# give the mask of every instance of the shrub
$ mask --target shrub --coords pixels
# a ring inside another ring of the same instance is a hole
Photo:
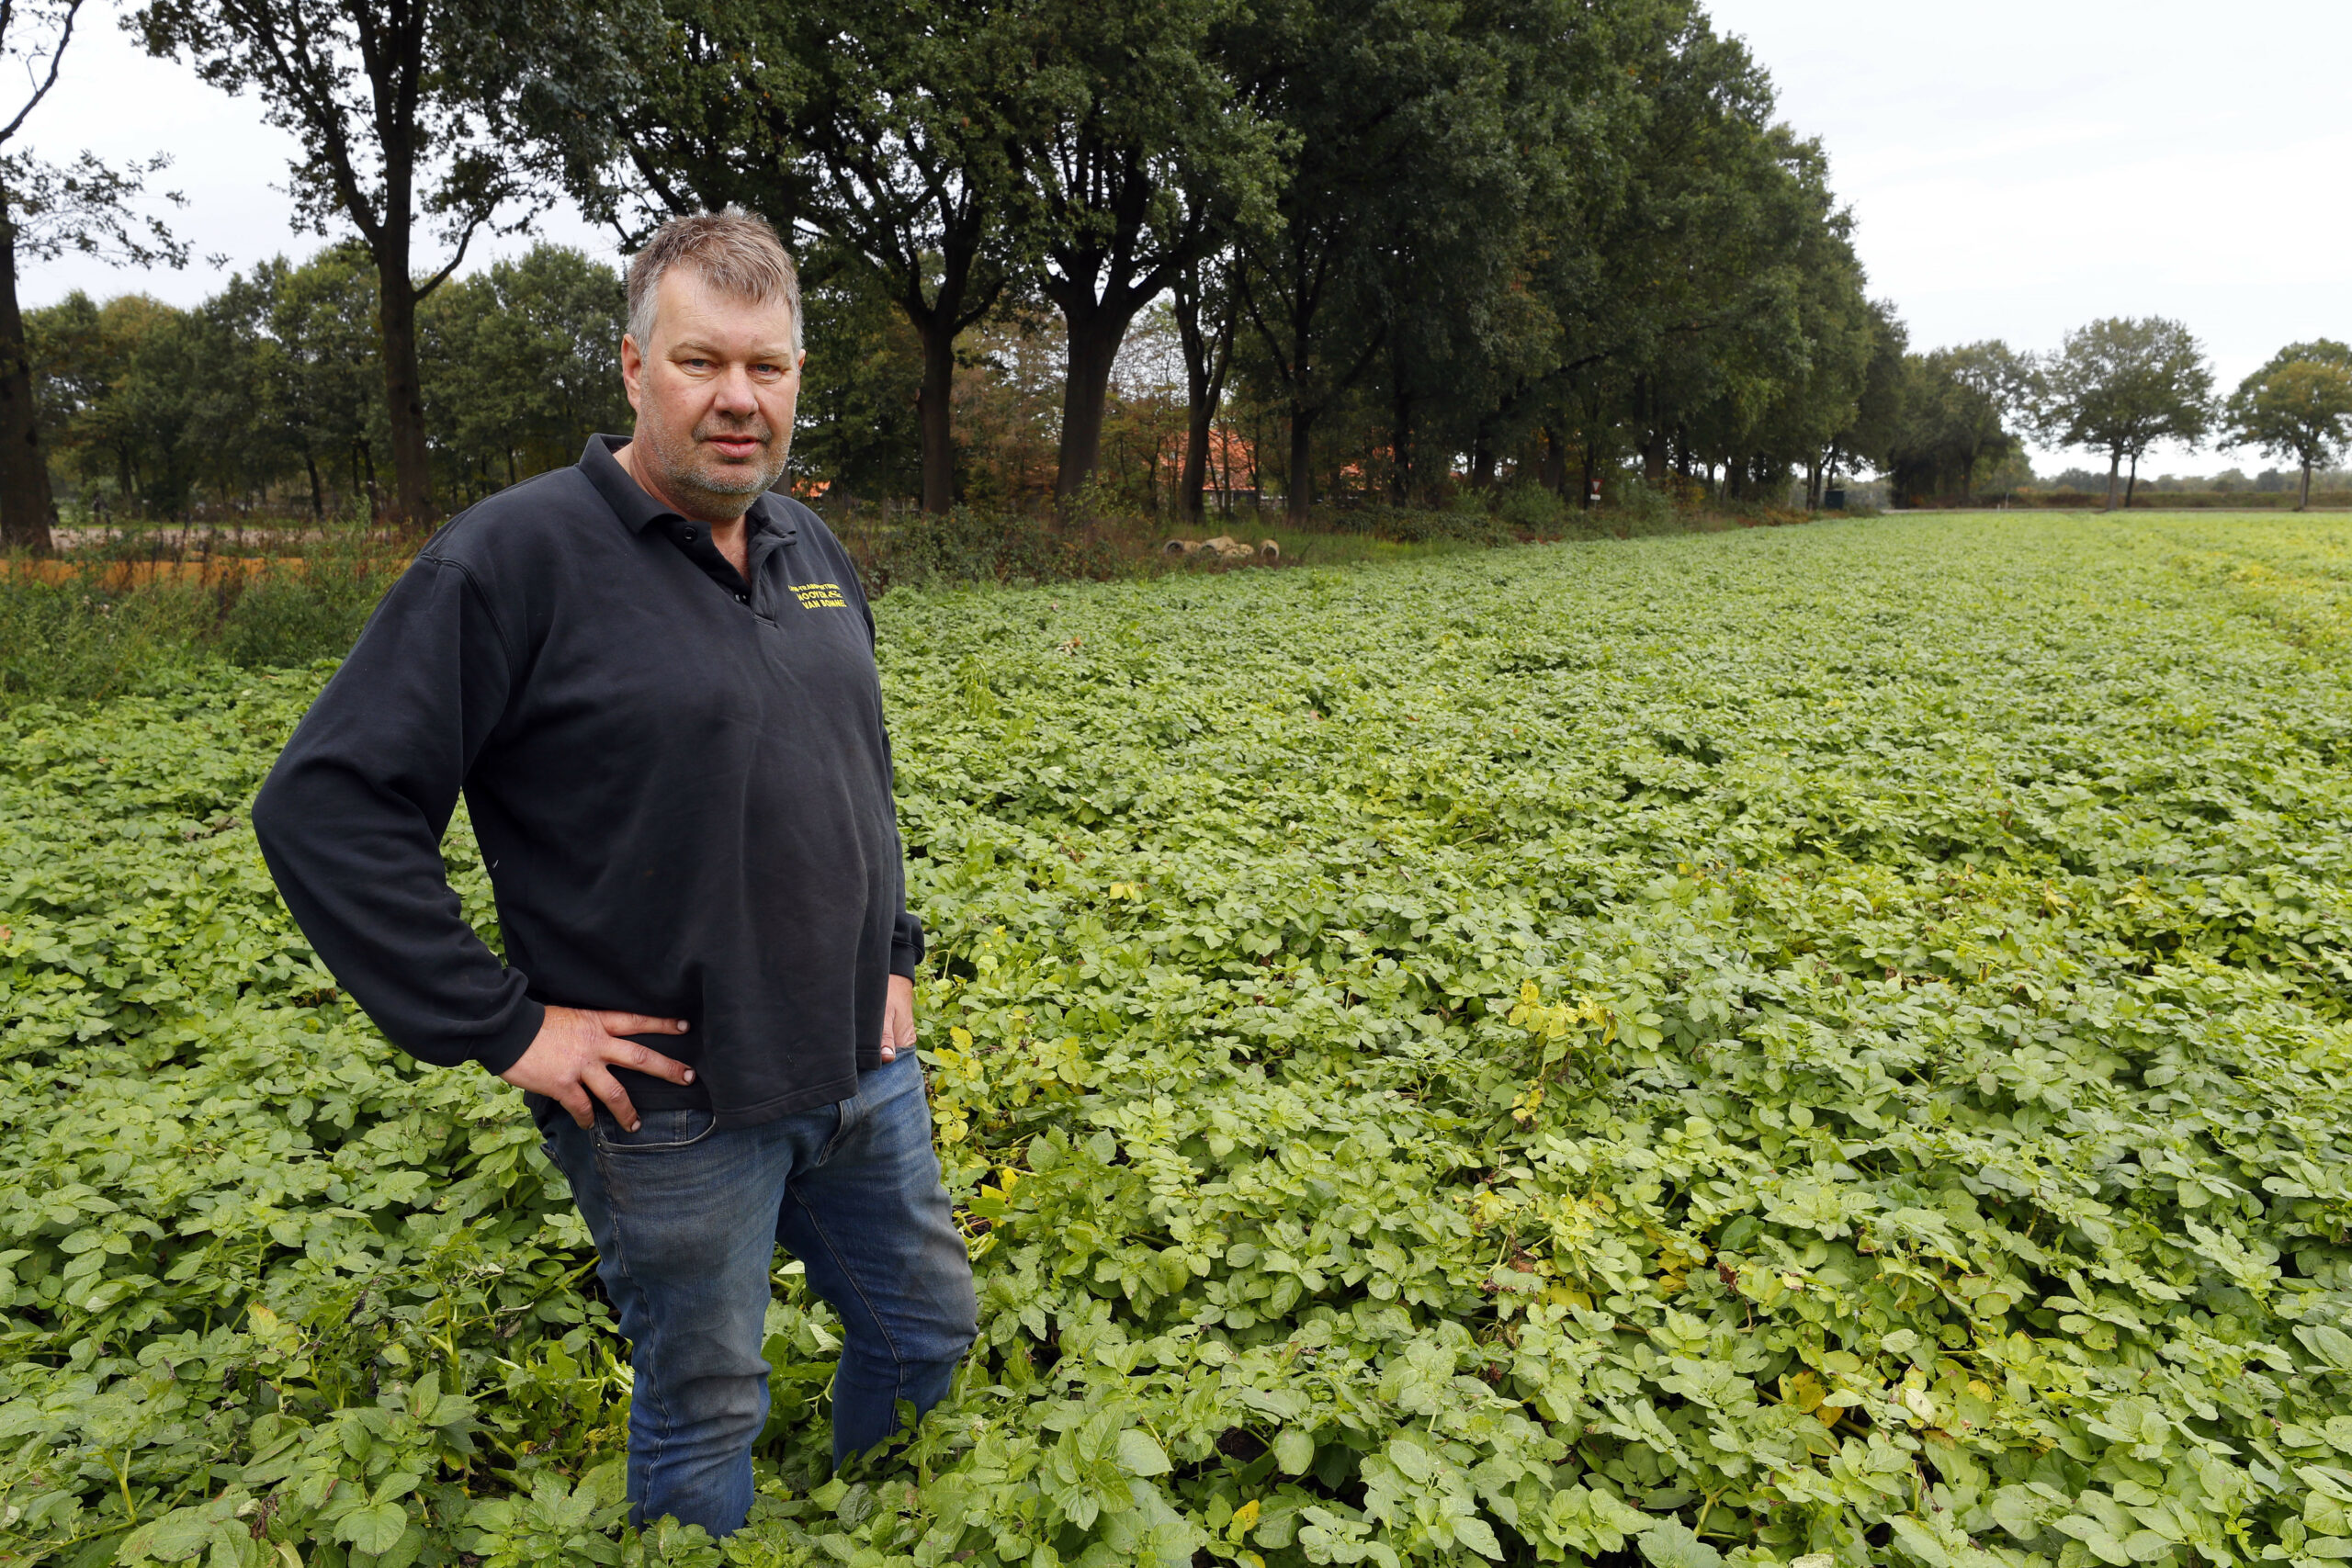
[[[1502,522],[1517,532],[1544,536],[1560,534],[1567,527],[1571,515],[1566,502],[1548,486],[1529,479],[1512,483],[1502,491],[1496,512]]]
[[[1349,507],[1329,515],[1329,526],[1338,531],[1413,544],[1457,541],[1493,544],[1510,542],[1511,527],[1490,510],[1481,497],[1467,493],[1442,509],[1396,506],[1384,502]]]
[[[132,689],[152,673],[187,662],[195,641],[212,618],[203,590],[174,584],[134,592],[107,592],[93,572],[50,582],[22,570],[0,570],[0,705],[33,699],[80,701],[101,699]]]
[[[403,552],[355,530],[311,542],[308,557],[212,568],[141,553],[113,540],[90,558],[67,563],[0,562],[0,705],[32,700],[97,701],[140,689],[153,680],[215,660],[247,668],[303,665],[346,651],[388,585],[406,562]]]
[[[1614,491],[1611,508],[1621,527],[1628,536],[1659,534],[1677,531],[1685,526],[1684,515],[1668,493],[1636,480],[1625,482]]]
[[[1102,524],[1063,524],[1028,514],[959,506],[938,515],[890,508],[850,508],[828,520],[856,562],[867,592],[877,595],[893,587],[1108,578],[1131,570],[1127,558]]]

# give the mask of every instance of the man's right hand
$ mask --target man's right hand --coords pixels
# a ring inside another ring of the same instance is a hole
[[[637,1132],[640,1118],[608,1066],[619,1066],[683,1084],[692,1083],[695,1074],[686,1065],[635,1043],[625,1036],[639,1034],[684,1034],[688,1029],[686,1021],[616,1011],[594,1011],[550,1006],[546,1009],[541,1029],[523,1055],[500,1077],[506,1082],[557,1100],[583,1130],[593,1125],[594,1099],[602,1100],[623,1128]]]

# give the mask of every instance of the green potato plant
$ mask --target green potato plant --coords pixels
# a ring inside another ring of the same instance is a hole
[[[324,671],[193,671],[138,701],[13,711],[0,732],[0,1562],[245,1563],[1251,1564],[2318,1564],[2352,1553],[2352,707],[2344,662],[2352,545],[2324,521],[2000,515],[1499,551],[1358,570],[888,597],[880,615],[914,902],[933,931],[920,1010],[939,1140],[979,1276],[982,1337],[955,1392],[902,1451],[829,1473],[823,1426],[834,1320],[781,1258],[767,1340],[775,1399],[752,1526],[727,1542],[621,1523],[628,1371],[580,1224],[514,1095],[485,1075],[420,1068],[381,1042],[319,966],[275,899],[242,809]],[[482,873],[461,825],[444,850],[477,927],[496,941]]]

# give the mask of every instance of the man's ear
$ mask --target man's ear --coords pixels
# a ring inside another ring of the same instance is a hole
[[[641,349],[630,334],[625,333],[621,343],[620,358],[621,374],[626,392],[633,409],[640,409],[640,391],[644,361]]]

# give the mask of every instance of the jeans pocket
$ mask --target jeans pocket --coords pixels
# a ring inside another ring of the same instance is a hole
[[[609,1111],[598,1106],[591,1135],[599,1155],[627,1156],[657,1154],[688,1149],[707,1139],[716,1129],[715,1113],[703,1108],[682,1108],[641,1112],[639,1127],[633,1132],[622,1127]]]
[[[839,1152],[857,1124],[855,1111],[857,1102],[854,1097],[825,1108],[832,1112],[835,1118],[835,1126],[814,1164],[820,1169]]]

